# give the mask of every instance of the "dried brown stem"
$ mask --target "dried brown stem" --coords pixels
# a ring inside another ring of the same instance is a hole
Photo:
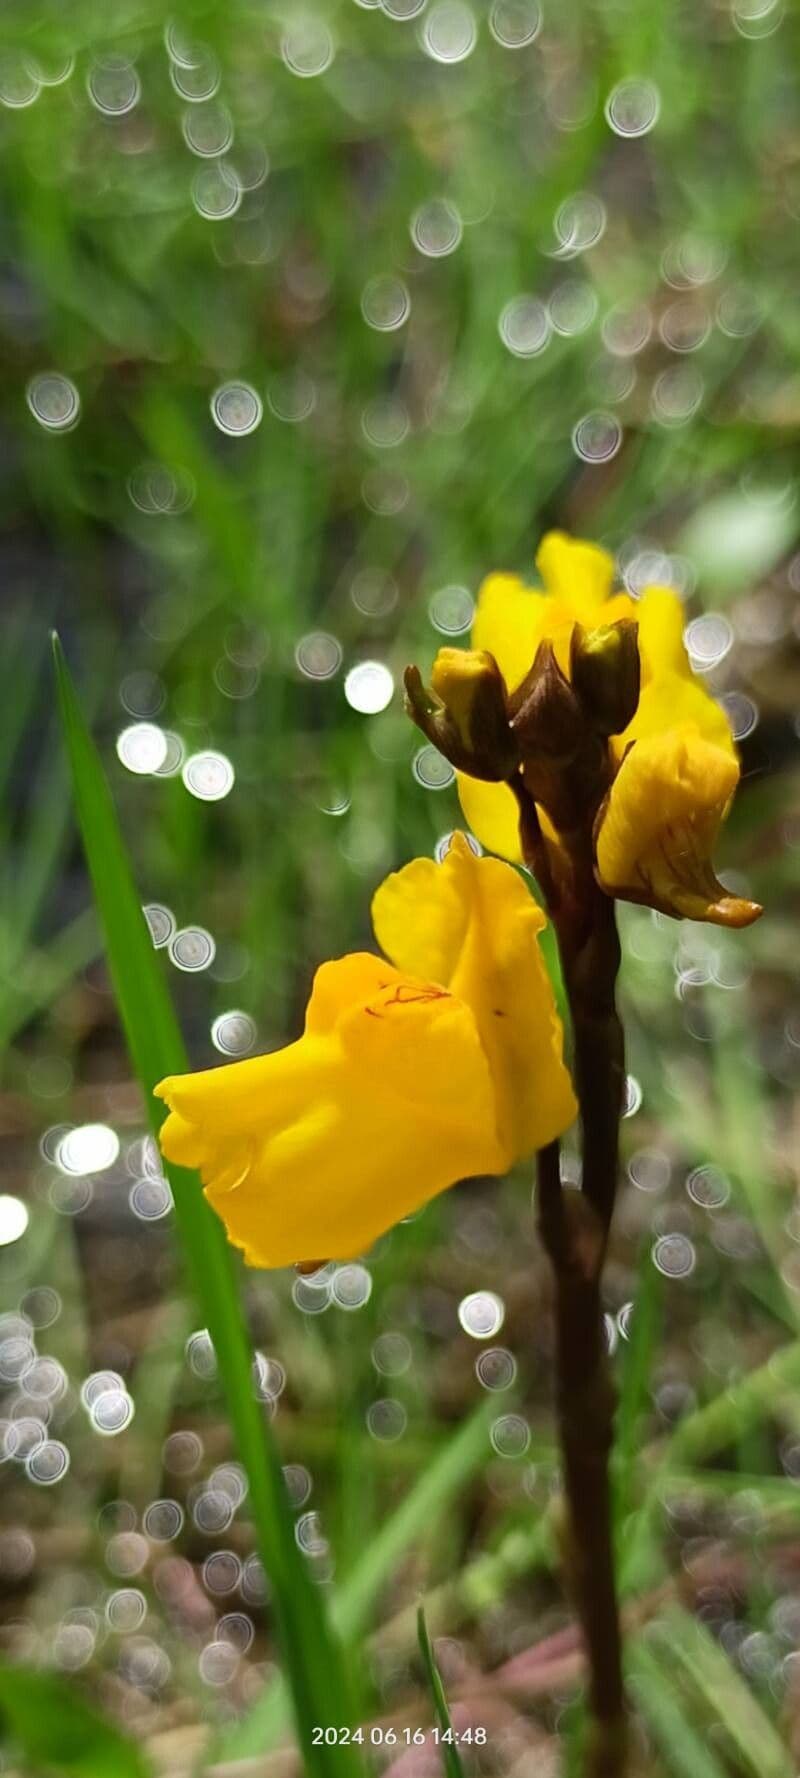
[[[583,1163],[581,1192],[561,1186],[558,1143],[549,1144],[538,1156],[538,1204],[540,1233],[553,1268],[555,1288],[556,1357],[556,1402],[567,1508],[566,1565],[586,1648],[590,1721],[585,1762],[586,1778],[622,1778],[626,1764],[626,1725],[619,1612],[615,1586],[609,1460],[612,1442],[615,1397],[608,1367],[601,1298],[601,1275],[617,1185],[619,1124],[624,1080],[624,1037],[614,1001],[620,955],[613,903],[594,882],[590,850],[580,833],[564,836],[566,870],[554,897],[543,884],[557,935],[573,1029],[575,1081],[580,1109]],[[542,839],[535,813],[524,790],[516,790],[521,811],[520,835],[532,869],[541,863]]]
[[[554,1214],[544,1191],[539,1224],[554,1268],[556,1331],[556,1401],[567,1507],[566,1565],[586,1648],[591,1729],[586,1762],[586,1778],[618,1778],[624,1770],[624,1704],[619,1616],[614,1577],[609,1462],[613,1431],[614,1393],[608,1370],[601,1306],[598,1258],[604,1247],[604,1231],[588,1202],[577,1193],[564,1193],[553,1242]],[[540,1156],[540,1178],[559,1166],[555,1144]]]

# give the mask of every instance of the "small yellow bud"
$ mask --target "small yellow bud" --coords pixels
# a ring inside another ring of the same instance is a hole
[[[487,652],[446,648],[439,651],[431,673],[431,692],[426,692],[417,668],[407,668],[405,679],[408,713],[431,741],[456,768],[486,781],[502,782],[515,770],[520,760],[509,724],[505,683],[493,655]]]
[[[573,628],[570,656],[570,678],[583,710],[595,731],[604,736],[621,733],[633,719],[639,700],[641,678],[637,624],[627,619],[609,626],[587,631],[579,623]]]
[[[431,674],[431,688],[445,706],[465,746],[479,746],[488,739],[489,745],[506,736],[507,720],[505,686],[496,662],[490,652],[444,648],[438,652]]]

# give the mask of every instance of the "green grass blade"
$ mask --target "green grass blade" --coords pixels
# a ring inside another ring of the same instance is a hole
[[[494,1401],[482,1401],[464,1425],[422,1473],[417,1482],[373,1538],[360,1561],[337,1590],[332,1607],[334,1623],[349,1641],[367,1628],[372,1607],[402,1556],[421,1534],[429,1536],[448,1506],[485,1459],[488,1427],[497,1410]],[[277,1680],[254,1706],[248,1717],[220,1739],[219,1758],[225,1760],[248,1757],[273,1744],[285,1718],[286,1702],[285,1687]]]
[[[636,1456],[641,1444],[641,1421],[650,1403],[649,1381],[657,1345],[661,1314],[661,1275],[652,1259],[650,1238],[645,1241],[639,1269],[639,1286],[634,1303],[629,1336],[622,1361],[613,1460],[615,1520],[617,1532],[631,1508],[631,1484]]]
[[[632,1593],[654,1582],[646,1556],[651,1547],[661,1515],[662,1488],[669,1475],[701,1464],[735,1444],[742,1431],[776,1414],[790,1415],[800,1383],[800,1342],[793,1341],[774,1353],[771,1358],[686,1417],[669,1437],[647,1446],[642,1454],[644,1496],[626,1538],[632,1547],[624,1552],[623,1591]],[[494,1548],[475,1557],[450,1578],[426,1595],[426,1608],[430,1620],[453,1628],[481,1617],[510,1589],[537,1569],[552,1570],[558,1562],[557,1510],[552,1504],[525,1525],[517,1524],[501,1537]],[[381,1631],[381,1641],[403,1649],[414,1642],[414,1613],[404,1608]]]
[[[794,1778],[795,1764],[769,1717],[722,1649],[703,1625],[682,1607],[677,1606],[668,1610],[649,1632],[650,1645],[657,1650],[668,1669],[678,1673],[688,1694],[696,1698],[708,1720],[722,1722],[736,1751],[737,1769],[752,1774],[752,1778]]]
[[[85,1701],[78,1690],[59,1675],[18,1666],[0,1667],[0,1740],[15,1742],[31,1770],[69,1775],[73,1778],[150,1778],[152,1767],[139,1747]]]
[[[497,1411],[495,1403],[490,1400],[481,1402],[475,1411],[424,1472],[393,1514],[386,1520],[337,1594],[334,1609],[335,1620],[344,1635],[350,1637],[364,1629],[372,1604],[404,1553],[421,1534],[429,1536],[438,1519],[486,1457],[489,1424]]]
[[[235,1281],[231,1254],[221,1224],[205,1201],[194,1174],[168,1166],[178,1228],[196,1298],[213,1341],[233,1432],[249,1480],[251,1505],[262,1559],[269,1577],[282,1653],[307,1772],[318,1778],[349,1778],[361,1769],[355,1748],[315,1746],[313,1727],[350,1722],[352,1693],[339,1644],[328,1622],[323,1603],[296,1544],[291,1513],[275,1446],[252,1389],[250,1348]],[[132,1062],[144,1093],[151,1127],[157,1131],[162,1109],[151,1093],[163,1076],[184,1070],[187,1064],[180,1032],[134,885],[113,803],[98,753],[87,730],[58,639],[53,639],[59,702],[80,828],[106,943],[109,965]]]
[[[645,1640],[632,1638],[626,1663],[628,1685],[667,1771],[676,1778],[728,1778],[727,1768],[722,1765],[707,1738],[688,1718],[683,1698],[676,1695],[671,1673]]]
[[[464,1778],[464,1771],[455,1740],[448,1738],[454,1735],[445,1691],[435,1659],[427,1627],[424,1606],[420,1604],[417,1614],[418,1642],[432,1699],[437,1726],[442,1737],[441,1746],[443,1768],[447,1778]]]

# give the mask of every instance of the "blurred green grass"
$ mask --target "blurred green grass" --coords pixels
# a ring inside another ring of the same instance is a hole
[[[30,1289],[56,1289],[62,1312],[37,1340],[64,1365],[70,1391],[52,1420],[73,1461],[58,1487],[41,1487],[12,1459],[0,1545],[3,1646],[12,1659],[54,1665],[175,1773],[214,1746],[237,1762],[285,1734],[270,1604],[205,1586],[205,1560],[218,1544],[244,1562],[256,1549],[252,1500],[216,1541],[197,1528],[188,1496],[199,1475],[232,1458],[218,1386],[185,1361],[195,1315],[178,1276],[170,1227],[135,1216],[127,1202],[143,1110],[131,1084],[75,834],[49,676],[47,630],[57,624],[109,777],[141,898],[214,936],[213,964],[192,974],[162,958],[194,1066],[219,1060],[212,1023],[234,1010],[252,1018],[262,1048],[295,1033],[316,962],[370,940],[368,899],[383,872],[432,847],[460,820],[453,787],[434,788],[397,696],[371,716],[348,703],[344,676],[363,660],[425,667],[490,568],[530,572],[536,540],[553,523],[608,543],[632,587],[653,574],[684,590],[707,671],[742,735],[744,778],[722,859],[768,907],[763,923],[739,939],[624,910],[624,1006],[640,1105],[625,1126],[627,1164],[607,1288],[622,1389],[617,1517],[626,1597],[654,1627],[630,1646],[647,1771],[711,1778],[796,1762],[797,1189],[796,1184],[798,790],[797,224],[800,196],[797,8],[612,4],[424,7],[408,21],[352,0],[302,11],[244,4],[9,5],[0,23],[2,649],[1,653],[3,1186],[33,1209],[26,1236],[0,1251],[2,1308],[15,1315]],[[368,1257],[373,1292],[358,1313],[307,1313],[283,1278],[247,1277],[241,1288],[254,1342],[285,1368],[273,1431],[282,1462],[308,1473],[328,1552],[310,1564],[351,1652],[369,1716],[431,1711],[415,1656],[415,1599],[422,1592],[451,1702],[488,1672],[507,1713],[492,1752],[502,1771],[562,1748],[572,1770],[581,1723],[561,1708],[578,1684],[576,1661],[549,1691],[533,1660],[521,1691],[507,1691],[503,1666],[568,1625],[560,1582],[544,1272],[529,1225],[528,1183],[462,1188]],[[236,782],[219,803],[190,795],[181,779],[129,772],[115,750],[121,731],[143,719],[230,760]],[[66,1215],[42,1133],[92,1121],[110,1124],[124,1140],[119,1170],[97,1176],[84,1209]],[[188,1512],[177,1544],[151,1548],[141,1582],[109,1569],[109,1532],[174,1492]],[[506,1320],[492,1340],[517,1363],[512,1396],[482,1387],[457,1307],[473,1291],[501,1296]],[[75,1402],[83,1379],[106,1367],[125,1375],[137,1414],[120,1438],[99,1438]],[[232,1611],[250,1620],[255,1639],[224,1684],[209,1683],[203,1655]],[[253,390],[262,420],[247,437],[222,432],[210,404],[230,382]],[[604,109],[626,81],[634,127],[657,92],[658,118],[641,137],[615,134]],[[163,1441],[177,1429],[203,1439],[199,1471],[182,1479],[165,1468]],[[148,1614],[136,1636],[111,1630],[106,1607],[126,1587],[142,1592]],[[226,127],[234,127],[227,179],[185,136]],[[528,1425],[528,1449],[502,1457],[488,1432],[509,1414]],[[398,328],[375,327],[377,278],[409,309]],[[691,1663],[678,1660],[677,1596],[696,1614]],[[81,407],[73,430],[52,427],[64,386],[73,384]],[[171,1559],[187,1562],[194,1590],[178,1607],[169,1592]],[[608,460],[578,454],[573,431],[598,413],[593,448]],[[31,1403],[3,1370],[12,1419]],[[400,1352],[405,1369],[381,1371],[375,1350]],[[208,194],[236,210],[211,221]]]

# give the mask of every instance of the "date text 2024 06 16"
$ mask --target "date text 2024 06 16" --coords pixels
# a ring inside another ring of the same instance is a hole
[[[486,1745],[488,1738],[486,1727],[472,1725],[459,1732],[450,1727],[442,1729],[437,1724],[428,1729],[404,1727],[398,1728],[373,1725],[368,1729],[343,1726],[315,1726],[312,1732],[313,1745],[367,1744],[388,1746],[401,1745],[422,1745],[428,1737],[435,1744]]]

